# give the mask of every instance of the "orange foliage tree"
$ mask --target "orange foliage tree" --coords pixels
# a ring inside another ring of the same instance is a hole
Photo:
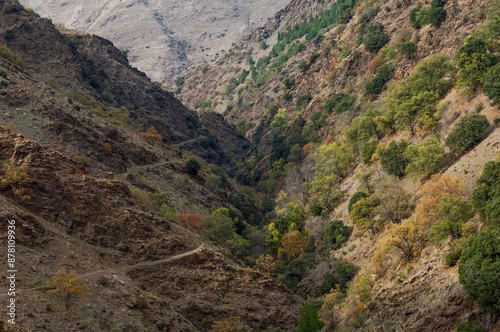
[[[299,232],[298,229],[294,231],[290,232],[283,235],[282,241],[285,252],[288,259],[291,260],[299,256],[302,252],[307,243],[307,237]]]
[[[201,219],[200,215],[196,214],[179,214],[178,216],[179,224],[188,229],[196,232],[200,231],[202,226],[201,223]]]
[[[384,61],[381,57],[377,55],[377,57],[376,55],[372,61],[371,70],[374,73],[376,73],[379,67],[382,67],[380,66],[384,65]]]

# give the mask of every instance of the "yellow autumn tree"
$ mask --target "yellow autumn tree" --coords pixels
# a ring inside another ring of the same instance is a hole
[[[417,219],[422,226],[428,229],[435,223],[440,221],[441,217],[434,212],[437,208],[442,197],[449,195],[459,198],[464,198],[468,197],[467,189],[464,183],[461,179],[451,177],[445,174],[438,174],[432,176],[429,181],[426,182],[421,191],[422,196],[416,208],[415,213]]]
[[[282,241],[284,250],[286,254],[286,257],[290,260],[294,259],[299,256],[302,252],[307,243],[307,237],[297,230],[284,234]]]
[[[215,321],[210,332],[251,332],[253,331],[249,326],[242,322],[241,322],[239,317],[232,316],[223,321]]]
[[[149,143],[154,143],[159,142],[162,140],[162,136],[159,133],[154,127],[150,127],[146,132],[142,133],[141,134],[141,135],[145,140],[151,142]]]
[[[17,163],[13,157],[3,165],[2,169],[4,174],[1,179],[0,183],[5,186],[11,188],[14,194],[15,200],[17,204],[19,198],[23,200],[29,199],[31,197],[25,194],[25,190],[24,186],[30,179],[27,173],[27,165],[23,163]]]
[[[420,254],[426,243],[427,239],[427,233],[423,224],[418,221],[416,217],[413,216],[404,220],[399,224],[391,224],[388,229],[387,236],[383,238],[377,246],[377,248],[372,258],[371,262],[375,272],[380,275],[388,268],[393,258],[396,258],[405,263],[409,262],[420,256]]]
[[[259,270],[264,271],[268,273],[272,271],[276,268],[277,264],[276,265],[276,260],[272,255],[268,254],[263,254],[259,256],[259,257],[256,261],[256,265]]]
[[[64,270],[59,270],[47,283],[55,288],[51,292],[59,296],[64,303],[66,310],[70,308],[71,304],[73,304],[75,300],[79,299],[87,301],[91,293],[87,293],[88,288],[82,280],[78,279],[78,275],[74,272],[68,273]]]

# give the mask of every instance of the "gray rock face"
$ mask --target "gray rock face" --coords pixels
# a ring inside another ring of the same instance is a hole
[[[235,42],[255,28],[264,25],[266,20],[288,4],[291,0],[92,0],[20,0],[24,6],[32,8],[42,16],[50,18],[56,24],[60,24],[69,29],[76,30],[98,35],[110,40],[121,50],[128,50],[129,61],[140,70],[146,72],[152,80],[162,82],[167,88],[172,88],[176,85],[172,77],[185,74],[190,66],[194,66],[231,47],[231,43]]]

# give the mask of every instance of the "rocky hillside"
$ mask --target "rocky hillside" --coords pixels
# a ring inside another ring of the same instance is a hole
[[[473,213],[461,221],[469,231],[453,235],[437,230],[446,217],[427,206],[431,188],[438,181],[458,181],[463,201],[470,201],[485,166],[498,164],[499,112],[495,77],[498,66],[498,4],[492,1],[476,2],[456,0],[422,4],[415,1],[338,1],[334,4],[321,1],[293,2],[296,13],[315,7],[316,12],[303,18],[292,12],[276,16],[265,29],[258,30],[185,80],[180,96],[183,102],[200,112],[221,113],[252,141],[251,153],[237,175],[239,181],[262,190],[275,205],[268,228],[277,259],[287,248],[286,240],[297,230],[307,235],[303,254],[282,263],[289,269],[309,262],[310,244],[316,242],[318,252],[327,252],[329,257],[301,273],[298,284],[289,286],[305,298],[315,296],[320,302],[310,301],[326,324],[323,330],[385,330],[452,331],[460,323],[476,320],[493,332],[498,329],[498,310],[485,310],[464,287],[464,277],[459,274],[459,258],[468,237],[496,227]],[[352,262],[355,276],[348,287],[341,282],[345,267],[341,261]],[[482,69],[472,69],[470,57],[485,56]],[[386,191],[405,198],[403,207],[386,196]],[[389,201],[397,205],[398,216],[387,214]],[[477,132],[464,123],[477,120],[481,125]],[[475,136],[467,145],[456,137]],[[434,196],[444,201],[450,189]],[[282,267],[275,272],[279,278],[286,269]],[[264,50],[259,47],[263,41],[270,46]],[[498,304],[500,300],[495,294],[493,302]]]
[[[133,66],[146,73],[152,80],[160,82],[170,89],[174,89],[175,81],[174,77],[184,75],[191,66],[197,66],[208,59],[230,48],[232,42],[236,41],[254,29],[265,24],[268,17],[286,6],[290,0],[252,1],[235,1],[229,4],[225,1],[133,1],[49,1],[28,0],[20,2],[25,6],[32,8],[43,17],[49,18],[56,24],[63,24],[66,28],[100,36],[109,39],[122,51],[126,50]]]
[[[190,222],[192,216],[233,222],[227,215],[242,215],[237,199],[229,199],[237,194],[240,186],[229,180],[226,172],[248,151],[249,142],[221,117],[214,114],[201,117],[185,108],[177,99],[130,65],[122,53],[107,40],[84,34],[61,34],[50,21],[26,10],[17,1],[0,1],[0,154],[1,164],[0,211],[3,220],[16,221],[16,252],[19,272],[16,276],[17,321],[14,326],[2,318],[0,329],[10,331],[66,331],[74,328],[89,331],[197,331],[210,329],[214,323],[232,317],[257,330],[283,326],[294,327],[303,300],[276,281],[258,271],[247,268],[238,257],[217,244],[218,224],[204,225],[204,234]],[[59,271],[74,272],[88,289],[72,298],[64,297],[48,282]],[[225,237],[242,238],[230,227],[225,227]],[[7,241],[7,223],[3,223],[2,242]],[[2,290],[8,289],[6,275],[3,271]],[[270,303],[281,303],[280,309],[269,310]],[[2,292],[1,297],[8,302],[8,293]],[[240,217],[240,227],[249,227]],[[220,288],[221,283],[230,286],[225,290]]]

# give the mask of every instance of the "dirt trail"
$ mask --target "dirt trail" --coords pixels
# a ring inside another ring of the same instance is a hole
[[[178,259],[195,254],[205,248],[205,244],[204,242],[198,247],[190,251],[180,254],[161,259],[161,260],[146,262],[142,262],[137,264],[126,266],[114,268],[99,270],[84,274],[79,276],[80,279],[84,279],[91,276],[101,273],[106,272],[112,272],[116,271],[136,268],[144,266],[149,266]],[[52,286],[47,285],[43,286],[25,289],[16,290],[16,293],[24,292],[28,291],[45,289],[52,288]],[[9,294],[0,294],[0,297],[4,297]]]

